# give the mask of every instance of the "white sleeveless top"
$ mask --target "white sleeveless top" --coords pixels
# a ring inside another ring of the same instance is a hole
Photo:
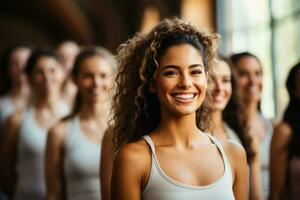
[[[83,133],[80,126],[80,121],[79,116],[75,116],[70,123],[69,130],[65,142],[64,168],[64,172],[66,180],[67,199],[74,200],[97,200],[101,199],[100,186],[99,174],[100,158],[101,145],[94,142],[88,139]]]
[[[229,140],[241,145],[242,145],[242,143],[238,136],[237,135],[234,131],[234,130],[229,127],[227,123],[224,122],[223,125],[224,128],[226,133],[228,134],[228,138]]]
[[[264,197],[266,199],[268,199],[269,193],[269,169],[270,155],[270,151],[271,141],[273,133],[273,128],[271,122],[265,118],[260,114],[259,113],[259,117],[260,117],[265,129],[265,135],[260,145],[261,163],[261,168],[262,182]]]
[[[43,200],[45,197],[45,188],[44,165],[44,157],[46,144],[47,134],[47,130],[42,129],[37,123],[34,114],[34,108],[30,108],[23,114],[23,120],[21,124],[18,136],[17,143],[17,165],[16,163],[17,177],[18,177],[16,186],[15,199],[18,200]],[[61,112],[61,116],[67,115],[67,107],[62,104]]]
[[[1,97],[0,99],[0,128],[2,128],[5,122],[9,116],[15,112],[15,107],[11,99],[8,95]]]
[[[214,182],[208,185],[202,186],[193,186],[180,183],[172,179],[165,174],[162,169],[161,169],[155,154],[155,147],[150,137],[147,135],[143,137],[149,145],[151,149],[151,158],[152,160],[150,174],[148,182],[145,188],[142,193],[142,199],[145,200],[197,200],[201,199],[210,200],[233,200],[235,199],[232,188],[233,184],[232,173],[230,165],[224,152],[220,142],[216,138],[209,136],[211,140],[217,147],[221,155],[223,161],[224,167],[224,172],[221,178]]]

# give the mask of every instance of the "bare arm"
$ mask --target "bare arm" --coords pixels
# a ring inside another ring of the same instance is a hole
[[[15,114],[9,118],[4,126],[2,140],[2,152],[1,150],[3,162],[1,162],[1,170],[3,173],[3,188],[6,193],[11,197],[12,197],[15,189],[15,185],[17,178],[16,172],[15,170],[16,166],[17,142],[18,133],[20,128],[22,117],[22,113],[17,113]]]
[[[291,135],[291,129],[288,124],[284,123],[280,123],[274,130],[274,132],[271,144],[270,159],[270,200],[277,200],[281,199],[281,196],[283,193],[285,181],[285,174],[287,166],[288,154],[288,145],[290,141]]]
[[[151,161],[150,154],[145,147],[146,145],[139,144],[133,143],[134,144],[129,144],[119,150],[116,155],[113,164],[112,182],[111,189],[112,187],[111,196],[113,200],[141,200],[141,192],[143,188],[146,184],[147,179],[146,176],[150,170],[150,165]]]
[[[254,149],[255,153],[255,154],[254,158],[250,161],[249,168],[249,185],[250,183],[249,190],[249,199],[252,200],[262,200],[264,199],[262,182],[261,167],[261,162],[260,147],[260,143],[258,138],[254,137],[252,137],[252,148]]]
[[[108,128],[106,132],[102,141],[101,157],[100,174],[101,191],[102,199],[105,200],[109,200],[112,198],[110,197],[111,191],[111,180],[113,164],[113,152],[112,129]]]
[[[46,199],[49,200],[55,200],[62,199],[63,197],[63,152],[63,147],[66,131],[66,123],[62,122],[58,124],[48,133],[46,148],[45,164],[46,182]]]
[[[233,174],[233,178],[234,182],[233,185],[233,189],[234,195],[236,200],[246,200],[248,199],[247,188],[247,164],[246,153],[242,146],[239,145],[234,143],[228,142],[223,142],[223,144],[225,151],[228,156],[231,167]]]

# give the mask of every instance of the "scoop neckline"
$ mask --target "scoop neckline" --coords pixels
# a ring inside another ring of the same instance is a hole
[[[154,165],[156,166],[157,170],[164,179],[174,185],[188,189],[197,190],[202,189],[206,189],[214,186],[220,183],[225,177],[227,169],[227,166],[225,162],[225,158],[223,152],[218,145],[212,138],[214,136],[211,136],[206,133],[205,133],[210,140],[217,148],[219,153],[220,153],[222,161],[224,168],[222,175],[218,179],[211,183],[207,185],[189,185],[184,183],[178,182],[180,181],[175,180],[166,174],[162,168],[161,168],[155,153],[155,146],[150,136],[148,135],[147,135],[150,139],[151,142],[153,146],[152,155],[152,157],[154,157]],[[152,171],[152,169],[150,175],[151,177]],[[153,159],[152,158],[152,161],[153,163]],[[150,177],[149,176],[149,179],[150,181]]]

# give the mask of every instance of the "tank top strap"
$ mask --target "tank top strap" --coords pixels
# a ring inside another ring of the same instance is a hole
[[[79,123],[79,119],[78,115],[76,115],[70,120],[68,130],[66,137],[65,145],[69,147],[69,148],[73,146],[76,141],[77,135],[78,135],[78,131],[80,131]]]
[[[153,142],[149,135],[146,135],[142,137],[148,144],[150,147],[153,154],[155,154],[155,147]]]
[[[216,138],[212,136],[209,134],[207,134],[208,136],[215,145],[216,145],[220,152],[224,163],[225,170],[227,169],[232,175],[232,171],[228,160],[222,145],[220,141]]]
[[[225,153],[222,146],[220,142],[217,138],[214,137],[209,134],[206,135],[210,138],[210,139],[217,147],[221,153],[223,157],[225,157]]]

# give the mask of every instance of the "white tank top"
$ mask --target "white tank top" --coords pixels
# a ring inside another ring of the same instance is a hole
[[[208,185],[202,186],[193,186],[180,183],[172,179],[166,175],[160,167],[155,154],[155,148],[153,143],[150,137],[147,135],[143,137],[149,145],[151,149],[151,157],[152,161],[150,174],[148,182],[145,188],[142,193],[142,199],[145,200],[197,200],[201,199],[208,200],[235,200],[232,187],[233,183],[232,174],[230,166],[222,147],[220,143],[217,139],[213,137],[208,135],[213,143],[217,146],[222,158],[224,166],[224,172],[221,178],[214,182]]]
[[[100,188],[99,172],[100,158],[101,145],[93,142],[86,137],[81,130],[79,117],[75,116],[70,123],[69,130],[65,142],[65,150],[64,169],[66,181],[67,199],[74,200],[97,200],[101,199]]]
[[[16,163],[17,177],[18,177],[16,186],[15,199],[18,200],[44,200],[45,196],[45,188],[44,165],[44,157],[46,144],[47,134],[47,130],[42,129],[37,123],[34,114],[34,108],[30,108],[23,114],[23,120],[21,124],[18,136],[17,145],[17,165]],[[66,105],[62,105],[60,110],[61,112],[61,116],[67,115],[67,109]]]
[[[0,99],[0,128],[2,128],[6,120],[11,114],[15,112],[15,107],[11,99],[8,95],[4,96]]]
[[[265,118],[260,114],[259,113],[259,117],[260,117],[265,129],[265,135],[260,145],[261,163],[261,168],[262,182],[264,197],[266,199],[268,199],[269,193],[269,169],[270,155],[270,151],[271,141],[273,133],[273,128],[271,122]]]

